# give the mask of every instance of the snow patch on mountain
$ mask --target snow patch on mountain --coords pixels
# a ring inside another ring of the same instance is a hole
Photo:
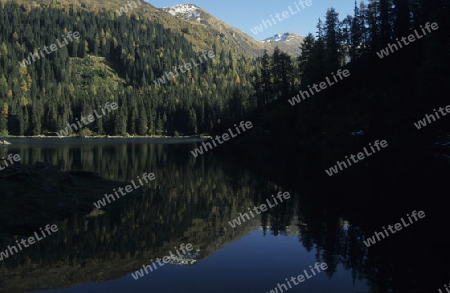
[[[202,19],[201,17],[202,13],[201,9],[197,6],[193,4],[180,4],[175,6],[167,7],[163,7],[162,10],[174,16],[179,17],[185,20],[196,21],[201,21]]]
[[[270,42],[288,42],[294,38],[295,36],[290,33],[286,33],[282,34],[278,33],[280,34],[276,34],[273,36],[260,41],[265,43]]]

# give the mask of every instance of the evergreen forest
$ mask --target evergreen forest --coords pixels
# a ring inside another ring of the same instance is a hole
[[[316,32],[305,37],[301,56],[291,56],[277,48],[255,59],[236,53],[236,49],[224,46],[217,40],[212,48],[203,49],[215,51],[216,57],[160,86],[155,85],[154,80],[195,58],[200,52],[185,38],[188,28],[181,33],[166,27],[157,20],[140,17],[133,13],[119,15],[112,10],[103,9],[92,11],[81,7],[33,6],[11,2],[0,3],[0,134],[5,135],[52,135],[79,117],[88,115],[108,101],[118,103],[119,109],[85,127],[82,134],[117,135],[193,135],[208,133],[259,112],[271,135],[277,133],[312,138],[323,133],[338,133],[361,129],[372,134],[410,130],[413,123],[436,107],[445,107],[445,94],[450,78],[445,66],[450,61],[446,50],[450,41],[448,0],[370,0],[355,4],[354,15],[343,18],[331,7],[318,22]],[[320,95],[290,108],[287,100],[314,83],[319,82],[340,68],[348,68],[352,77]],[[439,24],[439,29],[380,60],[376,53],[417,30],[427,22]],[[81,38],[27,66],[19,66],[20,62],[40,47],[54,43],[69,31],[80,33]],[[430,129],[446,128],[441,125],[432,125]]]

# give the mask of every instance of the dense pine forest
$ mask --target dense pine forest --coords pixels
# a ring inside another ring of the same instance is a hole
[[[1,3],[0,16],[0,134],[5,135],[26,135],[53,134],[78,118],[89,114],[107,101],[118,103],[119,109],[86,127],[81,134],[138,135],[191,135],[211,132],[252,113],[271,111],[262,116],[262,122],[270,121],[270,133],[293,134],[306,138],[313,138],[324,133],[335,134],[361,129],[369,133],[410,129],[413,122],[437,107],[445,106],[444,85],[449,83],[449,74],[444,70],[449,58],[445,51],[449,43],[449,0],[371,0],[366,3],[356,3],[354,15],[343,18],[332,8],[327,11],[323,20],[319,19],[315,35],[309,34],[303,43],[301,56],[290,56],[278,49],[255,60],[237,54],[219,45],[205,50],[214,50],[216,57],[161,86],[156,86],[153,81],[196,57],[198,53],[183,35],[166,28],[155,19],[148,20],[131,13],[120,16],[112,10],[89,11],[80,7],[38,7],[11,2]],[[319,82],[343,66],[350,70],[352,78],[295,107],[288,107],[287,100],[314,83]],[[435,22],[440,26],[438,30],[380,60],[376,53],[423,26],[428,22]],[[18,65],[31,52],[37,52],[37,48],[54,43],[69,31],[80,32],[81,38],[25,67]],[[272,123],[274,114],[279,123]],[[429,128],[443,128],[441,124]]]
[[[245,143],[257,145],[266,144],[279,154],[291,154],[301,148],[312,150],[323,157],[356,144],[384,137],[403,149],[419,146],[427,148],[431,143],[440,142],[449,130],[450,123],[442,118],[425,129],[417,130],[413,123],[440,108],[449,105],[447,95],[450,76],[447,67],[450,62],[448,51],[450,43],[450,0],[427,1],[423,0],[372,0],[367,2],[355,3],[354,15],[340,18],[338,12],[330,8],[323,19],[319,19],[315,34],[308,34],[302,45],[302,54],[289,63],[283,53],[275,51],[272,55],[266,54],[261,58],[255,85],[256,99],[271,103],[261,111],[254,112],[246,117],[265,131],[240,138]],[[299,90],[305,91],[330,77],[340,69],[348,69],[351,76],[293,106],[287,101],[299,94]],[[397,45],[403,39],[417,31],[421,37],[408,45]],[[423,32],[427,24],[437,23],[439,29]],[[388,47],[389,55],[380,58],[378,53]],[[398,47],[398,51],[389,48],[393,43]]]
[[[254,65],[254,61],[237,56],[228,51],[211,48],[203,48],[215,51],[215,58],[161,86],[156,86],[153,80],[198,56],[184,37],[165,28],[156,21],[141,19],[134,14],[118,16],[115,12],[106,10],[94,12],[79,7],[65,8],[44,8],[8,2],[0,5],[0,100],[2,112],[0,126],[0,133],[4,135],[25,135],[54,134],[69,123],[96,110],[107,101],[119,103],[118,110],[96,121],[83,130],[83,134],[93,133],[115,135],[158,135],[197,134],[207,132],[224,117],[236,117],[256,105],[252,95],[251,76],[247,74]],[[54,44],[70,31],[80,33],[81,38],[50,54],[25,67],[18,64],[32,52],[37,53],[38,48]]]

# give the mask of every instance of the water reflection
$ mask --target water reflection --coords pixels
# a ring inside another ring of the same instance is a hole
[[[16,292],[75,287],[71,292],[126,292],[129,288],[138,291],[153,289],[162,292],[267,292],[288,277],[297,275],[317,261],[328,263],[327,278],[319,278],[302,287],[301,292],[317,292],[335,288],[335,292],[353,292],[370,290],[363,283],[368,282],[371,290],[410,289],[414,287],[405,282],[412,274],[419,274],[419,265],[429,265],[426,257],[415,263],[401,251],[411,239],[409,234],[387,240],[368,250],[361,241],[366,235],[371,235],[371,226],[381,226],[381,219],[362,221],[359,215],[363,213],[369,214],[370,210],[359,210],[352,205],[352,195],[338,193],[327,197],[336,190],[334,186],[315,186],[313,190],[305,178],[298,178],[296,187],[287,188],[254,173],[229,159],[207,153],[196,159],[188,152],[196,146],[190,145],[114,144],[110,145],[54,146],[16,146],[8,148],[8,152],[20,153],[22,165],[45,161],[57,165],[64,171],[77,170],[97,172],[102,178],[126,183],[145,172],[155,172],[156,179],[142,188],[142,193],[98,216],[73,215],[58,223],[60,230],[53,240],[39,243],[2,262],[0,270],[2,292]],[[168,265],[136,282],[130,274],[183,243],[192,243],[199,252],[196,264],[188,268]],[[267,198],[280,191],[290,191],[291,199],[232,229],[228,222],[237,217],[249,207],[265,203]],[[166,285],[172,278],[180,280],[179,285]],[[413,245],[404,251],[417,253],[417,245]],[[400,269],[402,262],[408,266],[408,273]],[[423,289],[428,283],[417,278]],[[441,277],[433,274],[436,281]],[[286,167],[284,172],[293,171]],[[428,251],[421,254],[433,255]],[[413,234],[423,228],[418,227]]]

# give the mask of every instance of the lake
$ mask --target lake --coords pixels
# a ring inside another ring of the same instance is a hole
[[[124,187],[144,173],[155,173],[156,179],[144,184],[140,190],[117,199],[96,215],[88,211],[53,221],[59,227],[59,231],[0,262],[0,292],[206,292],[346,292],[409,292],[434,291],[450,281],[444,279],[449,269],[432,270],[446,263],[448,244],[440,234],[445,234],[445,207],[435,203],[448,194],[443,180],[448,179],[449,163],[442,158],[422,155],[411,162],[410,157],[394,150],[379,155],[379,162],[366,166],[354,166],[331,179],[315,170],[301,159],[275,166],[273,162],[267,162],[266,170],[247,161],[209,152],[194,158],[190,152],[196,147],[195,143],[173,144],[154,144],[114,142],[47,142],[23,143],[19,141],[3,149],[2,157],[12,152],[20,154],[22,165],[32,165],[38,162],[48,162],[63,171],[96,172],[100,178],[112,183],[98,195],[98,199],[120,187]],[[424,210],[427,217],[368,247],[362,241],[389,224],[394,224],[414,210]],[[137,271],[176,250],[183,244],[192,244],[193,251],[169,263],[154,264],[155,270],[135,279]],[[312,276],[287,288],[288,280],[306,273]],[[327,269],[312,275],[311,268],[318,262],[327,264]],[[290,197],[282,200],[273,198],[280,192],[288,192]],[[7,194],[3,187],[1,205],[8,206]],[[253,208],[266,204],[267,208],[258,215]],[[0,239],[0,251],[5,250],[9,241]],[[392,165],[390,173],[383,166],[389,161]],[[15,239],[26,238],[31,234],[18,234]],[[240,224],[229,225],[236,219],[241,219]]]

